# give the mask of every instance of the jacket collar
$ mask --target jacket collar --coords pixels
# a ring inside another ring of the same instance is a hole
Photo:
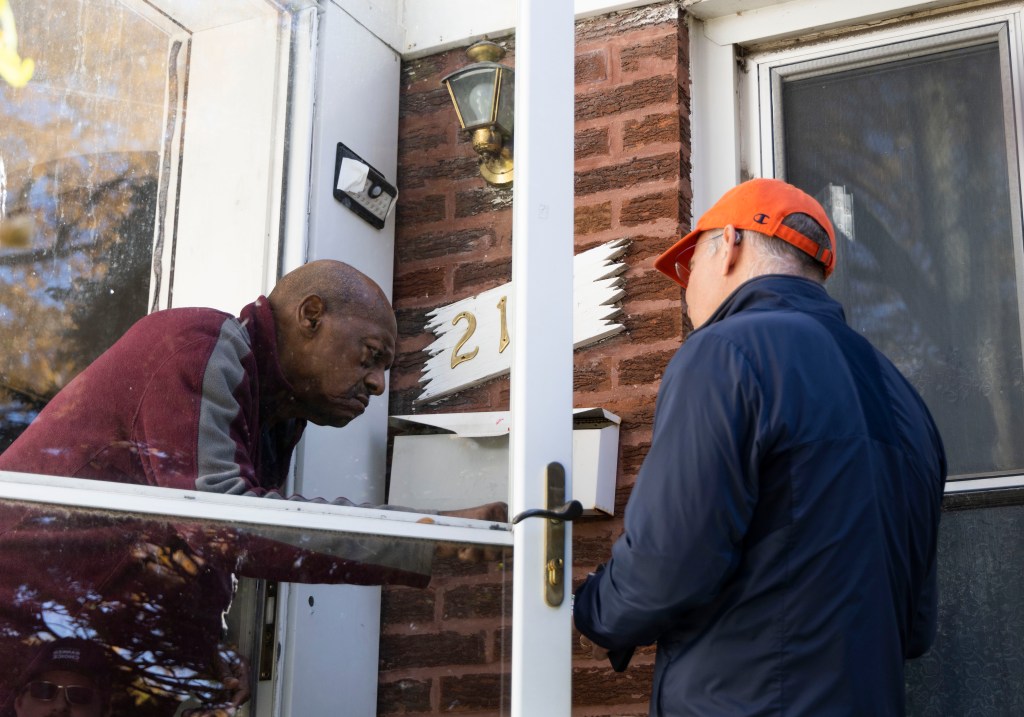
[[[845,323],[845,315],[841,305],[829,296],[822,285],[814,281],[793,275],[779,274],[769,274],[756,277],[745,282],[735,289],[719,306],[708,320],[698,330],[711,326],[740,312],[768,310],[790,310],[817,314],[823,317],[838,320]]]

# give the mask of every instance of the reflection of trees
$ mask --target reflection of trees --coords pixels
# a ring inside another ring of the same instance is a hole
[[[841,237],[836,274],[828,289],[844,303],[851,324],[881,348],[917,386],[934,414],[946,441],[951,473],[1013,469],[1024,465],[1024,449],[1008,433],[1024,416],[1019,324],[998,48],[993,44],[787,83],[784,98],[786,118],[786,178],[815,194],[831,184],[844,186],[853,196],[856,237]]]
[[[146,313],[155,215],[157,156],[153,153],[108,153],[86,157],[75,157],[39,166],[8,206],[8,215],[30,217],[34,232],[31,247],[0,253],[0,343],[7,348],[0,358],[0,451],[7,446],[52,396],[120,336],[136,320]]]
[[[110,647],[118,668],[114,714],[144,717],[172,714],[178,701],[190,693],[207,702],[221,702],[218,649],[221,632],[221,611],[227,607],[232,591],[229,563],[230,539],[192,527],[55,508],[27,508],[0,505],[0,675],[0,705],[20,681],[20,672],[41,639],[71,635],[88,638]]]

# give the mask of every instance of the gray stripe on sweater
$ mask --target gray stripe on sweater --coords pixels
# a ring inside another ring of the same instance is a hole
[[[196,490],[226,494],[244,494],[249,491],[249,484],[241,475],[240,467],[235,460],[237,445],[231,434],[231,425],[238,415],[241,407],[233,394],[245,377],[243,358],[251,352],[249,335],[237,319],[229,318],[223,324],[216,344],[209,358],[203,380],[198,437],[198,473],[195,485]]]

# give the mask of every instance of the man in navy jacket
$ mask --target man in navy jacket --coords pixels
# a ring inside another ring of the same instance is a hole
[[[936,543],[946,464],[940,436],[922,399],[891,363],[845,323],[843,310],[821,287],[835,265],[835,231],[820,205],[800,190],[778,180],[757,179],[734,188],[700,219],[695,229],[656,260],[656,266],[684,287],[687,311],[695,328],[666,369],[659,392],[652,445],[626,508],[624,534],[613,546],[611,559],[577,590],[573,617],[580,632],[613,655],[658,642],[650,715],[687,716],[904,715],[904,660],[926,652],[936,633]]]

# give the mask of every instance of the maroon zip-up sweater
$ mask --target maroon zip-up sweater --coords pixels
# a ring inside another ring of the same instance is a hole
[[[0,456],[0,469],[235,494],[262,495],[279,490],[286,480],[291,453],[306,424],[297,419],[270,426],[264,423],[274,412],[273,398],[291,391],[278,363],[274,322],[268,299],[262,297],[242,310],[240,318],[207,308],[181,308],[158,312],[141,319],[125,335],[58,394],[14,444]]]

